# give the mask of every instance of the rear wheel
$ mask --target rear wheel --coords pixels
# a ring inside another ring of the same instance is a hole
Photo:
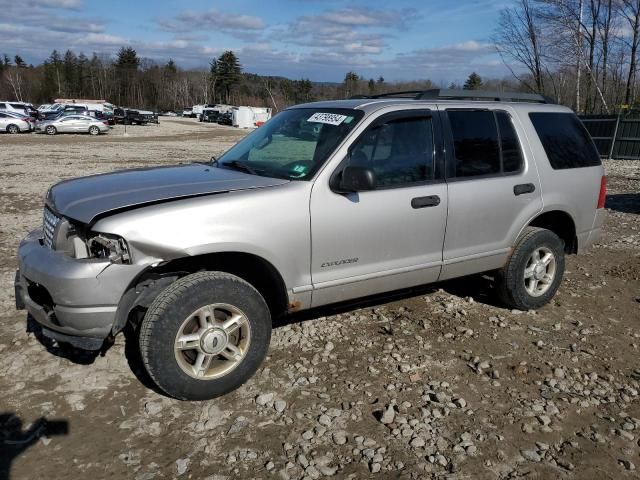
[[[51,125],[49,126],[47,126],[45,130],[48,135],[55,135],[57,132],[57,128]]]
[[[171,285],[156,298],[144,317],[140,332],[140,349],[144,365],[154,382],[168,395],[185,400],[204,400],[223,395],[239,387],[253,375],[262,362],[268,350],[271,333],[271,320],[268,308],[263,298],[255,288],[240,278],[223,272],[200,272],[182,278]]]
[[[99,135],[100,131],[98,127],[96,126],[91,126],[89,129],[89,134],[94,135]]]
[[[6,131],[10,134],[16,134],[20,132],[19,128],[18,126],[14,124],[11,124],[7,126]]]
[[[502,301],[509,307],[522,310],[537,309],[548,303],[556,293],[561,283],[565,267],[564,242],[554,233],[546,229],[535,227],[527,227],[519,239],[508,262],[497,274],[497,291]]]

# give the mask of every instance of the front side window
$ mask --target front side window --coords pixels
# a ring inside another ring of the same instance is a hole
[[[553,169],[564,169],[599,166],[601,162],[598,152],[589,134],[577,116],[572,113],[540,112],[528,114],[538,135]]]
[[[364,115],[363,111],[348,109],[304,109],[285,110],[257,129],[225,153],[218,161],[218,166],[240,170],[258,175],[297,180],[308,180],[314,175],[338,146],[353,129]]]
[[[350,149],[349,165],[370,168],[376,174],[376,188],[387,188],[414,184],[434,180],[434,143],[432,118],[428,116],[393,120],[380,125],[375,125],[367,130]]]

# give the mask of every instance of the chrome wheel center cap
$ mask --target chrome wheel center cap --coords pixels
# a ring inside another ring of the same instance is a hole
[[[228,341],[227,335],[223,330],[219,329],[210,329],[203,333],[200,343],[201,348],[204,353],[209,354],[218,354],[226,348]]]

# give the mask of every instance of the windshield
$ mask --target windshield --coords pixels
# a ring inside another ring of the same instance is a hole
[[[237,168],[257,175],[298,180],[307,180],[312,177],[335,149],[353,129],[363,116],[363,111],[348,109],[323,109],[303,108],[283,111],[249,135],[225,153],[218,161],[218,165],[228,168]]]

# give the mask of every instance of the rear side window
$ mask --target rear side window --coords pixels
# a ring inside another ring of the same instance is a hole
[[[510,116],[504,112],[496,112],[496,118],[498,125],[501,144],[501,148],[503,167],[503,173],[513,173],[521,170],[524,162],[518,138]]]
[[[510,117],[506,112],[497,111],[449,110],[448,114],[454,143],[455,169],[456,177],[469,177],[519,172],[522,168],[523,164],[523,158],[518,138]]]
[[[550,163],[553,169],[564,169],[588,167],[601,165],[600,157],[587,131],[577,117],[571,113],[539,112],[528,114],[543,146]]]

